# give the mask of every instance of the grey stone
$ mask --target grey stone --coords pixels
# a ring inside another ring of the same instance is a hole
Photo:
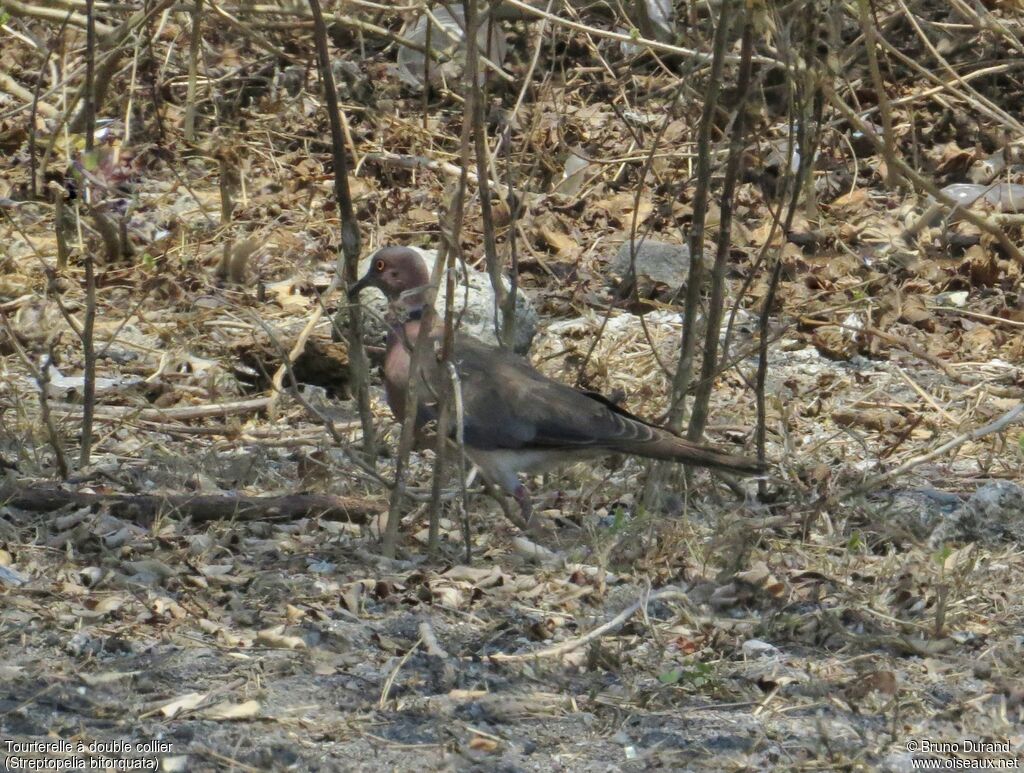
[[[452,53],[452,57],[444,63],[432,62],[429,71],[430,84],[434,86],[445,84],[457,91],[462,88],[466,79],[465,74],[466,47],[465,38],[465,15],[463,4],[444,7],[435,7],[432,11],[433,20],[425,14],[406,25],[402,32],[405,38],[421,45],[426,43],[429,29],[431,46],[436,49]],[[419,92],[424,87],[425,65],[424,53],[400,44],[397,57],[397,72],[402,81]],[[477,46],[491,61],[502,66],[507,54],[507,46],[501,24],[488,23],[486,17],[477,32]],[[494,75],[485,67],[481,67],[477,76],[480,84]]]
[[[691,259],[689,246],[669,243],[655,240],[638,238],[636,242],[635,277],[665,285],[674,290],[685,285],[690,268]],[[610,266],[611,272],[621,278],[626,284],[634,275],[631,271],[631,242],[627,239],[620,247]],[[705,266],[710,265],[706,255],[704,261]]]
[[[934,530],[929,541],[934,545],[947,541],[977,542],[990,545],[1007,542],[1024,542],[1024,487],[1009,481],[991,481],[979,487],[957,511]]]
[[[933,534],[938,526],[947,522],[960,510],[963,500],[956,495],[931,488],[882,492],[876,494],[882,501],[877,507],[876,515],[890,533],[898,534],[902,532],[911,536],[915,539],[926,539]]]

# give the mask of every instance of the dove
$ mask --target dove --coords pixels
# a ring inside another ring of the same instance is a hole
[[[462,397],[462,434],[466,454],[487,481],[516,499],[524,523],[531,523],[532,497],[518,475],[539,473],[561,465],[613,454],[625,454],[742,474],[761,474],[765,468],[756,460],[689,441],[637,417],[598,393],[576,389],[543,375],[523,357],[463,334],[456,334],[452,356]],[[386,246],[373,254],[367,273],[348,290],[352,300],[369,287],[380,289],[400,318],[389,331],[383,366],[385,394],[396,420],[403,421],[411,378],[412,350],[419,337],[431,277],[420,253],[404,246]],[[418,427],[437,419],[437,396],[447,389],[451,378],[432,351],[444,334],[440,320],[428,334],[432,350],[422,357],[416,419]]]

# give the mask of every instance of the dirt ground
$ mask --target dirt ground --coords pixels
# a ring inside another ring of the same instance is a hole
[[[921,759],[949,768],[1018,769],[1024,756],[1024,439],[1016,418],[1024,391],[1024,264],[973,223],[945,221],[908,232],[930,201],[892,183],[880,156],[859,146],[851,127],[830,117],[813,171],[818,210],[812,219],[802,206],[787,240],[771,223],[772,191],[763,172],[745,177],[734,202],[725,302],[738,311],[727,366],[716,379],[707,439],[736,453],[752,453],[759,319],[776,259],[781,267],[768,327],[765,498],[754,481],[726,482],[703,471],[661,479],[661,502],[644,507],[645,464],[616,457],[530,480],[546,540],[525,541],[490,498],[471,487],[464,521],[450,480],[438,555],[426,547],[432,453],[414,453],[397,559],[383,559],[378,538],[389,492],[346,453],[360,444],[345,345],[333,340],[330,318],[346,301],[321,294],[333,279],[340,232],[325,117],[310,43],[254,17],[248,34],[217,22],[206,25],[196,143],[185,143],[190,14],[170,11],[138,29],[100,113],[105,131],[95,152],[55,124],[84,71],[82,30],[35,17],[4,20],[0,69],[25,86],[0,93],[0,756],[4,769],[190,771],[912,771]],[[514,117],[517,89],[492,83],[493,119],[508,120],[508,175],[525,195],[515,221],[504,198],[495,203],[500,254],[517,238],[521,287],[541,321],[530,358],[550,376],[623,398],[630,410],[653,420],[665,414],[682,331],[672,286],[645,287],[646,298],[619,299],[608,266],[633,230],[679,245],[693,217],[695,143],[706,70],[687,71],[683,101],[671,58],[635,61],[627,48],[555,24],[531,71],[535,21],[508,25],[511,77],[536,81]],[[425,98],[395,76],[392,43],[348,31],[334,45],[348,134],[360,161],[349,178],[364,251],[395,242],[435,248],[457,179],[464,98],[441,89]],[[991,108],[969,120],[932,99],[934,86],[899,58],[886,63],[900,151],[939,184],[961,182],[994,152]],[[79,334],[88,306],[85,256],[103,256],[103,228],[68,198],[63,227],[49,193],[30,196],[29,159],[55,140],[45,182],[90,187],[96,210],[121,226],[133,254],[95,263],[97,410],[90,464],[79,468],[85,359]],[[1002,36],[1017,20],[976,26],[929,6],[939,29],[978,40],[941,49],[958,65],[991,68],[964,83],[1019,120],[1016,55]],[[191,494],[222,498],[317,494],[349,505],[295,516],[191,518],[169,499]],[[303,398],[337,424],[340,442],[272,377],[310,319]],[[790,117],[751,109],[751,157],[762,158],[789,135]],[[382,443],[377,476],[391,476],[397,436],[374,366],[371,399]],[[469,265],[482,267],[484,226],[473,181],[460,246]],[[108,499],[33,510],[16,493],[53,486]],[[855,56],[843,76],[858,100],[867,100],[868,66]],[[885,29],[912,60],[931,55],[905,25]],[[583,186],[568,185],[570,146],[592,158]],[[167,498],[155,514],[112,505],[110,496]],[[69,44],[44,68],[32,34]],[[254,29],[288,49],[280,63],[249,38]],[[43,108],[25,123],[36,79]],[[61,266],[58,231],[69,237],[70,257]],[[723,212],[709,211],[708,250]],[[1020,223],[1006,222],[1009,240],[1022,244]],[[843,29],[849,45],[861,34],[855,20]],[[378,22],[400,30],[401,20],[381,11]]]
[[[444,521],[445,557],[429,562],[424,546],[408,543],[403,560],[384,560],[367,529],[329,520],[192,524],[168,512],[146,528],[90,509],[43,515],[5,509],[5,544],[26,584],[5,589],[0,644],[3,739],[144,744],[121,756],[166,770],[707,770],[911,770],[910,742],[980,740],[1010,744],[1008,753],[952,755],[1017,761],[1021,742],[1021,603],[1017,588],[1024,560],[1016,547],[930,549],[908,537],[864,537],[895,513],[892,497],[878,496],[836,511],[804,537],[799,524],[736,501],[707,475],[696,475],[682,514],[609,517],[618,499],[627,502],[641,465],[631,461],[616,469],[579,467],[545,486],[546,518],[581,509],[567,495],[598,479],[602,498],[587,516],[559,526],[555,560],[536,562],[490,500],[472,498],[473,561],[465,564],[458,525]],[[154,456],[137,474],[159,482],[197,454],[186,446],[178,458]],[[202,467],[213,478],[239,473],[237,463]],[[602,633],[598,628],[635,604],[637,611]],[[296,463],[281,458],[271,468],[287,478]],[[59,754],[9,753],[8,770],[18,759]],[[269,462],[251,454],[249,476]],[[402,530],[417,533],[415,511]]]

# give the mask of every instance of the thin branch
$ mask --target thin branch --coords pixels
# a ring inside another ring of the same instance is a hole
[[[504,4],[517,9],[529,16],[546,19],[553,24],[589,34],[596,37],[625,43],[660,53],[676,55],[685,58],[692,58],[702,63],[712,62],[713,56],[695,50],[663,43],[638,36],[600,29],[567,19],[531,6],[520,0],[503,0]],[[752,57],[752,61],[764,65],[781,65],[779,61],[770,57],[757,55]],[[732,64],[740,63],[740,56],[726,54],[723,61]]]
[[[634,614],[652,602],[660,600],[676,600],[688,602],[689,598],[684,592],[676,588],[664,588],[654,593],[645,593],[636,601],[607,622],[576,638],[533,652],[508,654],[500,653],[486,656],[489,660],[497,662],[511,662],[563,656],[578,649],[603,636],[613,633],[623,626]]]
[[[343,285],[346,290],[356,282],[361,248],[360,235],[354,212],[348,181],[348,163],[345,155],[343,127],[327,42],[327,34],[319,0],[308,0],[314,19],[315,38],[320,74],[331,132],[336,196],[341,224],[341,242],[344,261],[342,269]],[[349,367],[356,394],[363,431],[363,449],[368,461],[372,462],[376,455],[376,440],[369,394],[369,372],[366,354],[363,347],[363,329],[360,305],[352,305],[348,319]]]
[[[966,443],[980,439],[986,436],[1003,430],[1024,416],[1024,403],[1021,403],[992,422],[969,432],[960,435],[927,453],[912,458],[892,470],[872,477],[859,486],[844,493],[836,495],[828,500],[828,504],[834,504],[850,498],[872,492],[883,484],[900,476],[921,465],[955,450]]]

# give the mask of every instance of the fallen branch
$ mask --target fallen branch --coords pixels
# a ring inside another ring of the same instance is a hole
[[[7,11],[11,16],[35,18],[60,24],[65,22],[70,25],[84,29],[87,25],[87,20],[84,15],[55,8],[34,5],[16,0],[0,0],[0,7]],[[114,28],[100,22],[96,22],[96,32],[101,35],[108,35],[113,32]]]
[[[24,106],[28,110],[33,100],[33,92],[19,84],[15,79],[5,72],[0,72],[0,91],[4,91],[22,100],[26,103]],[[51,119],[55,118],[60,115],[60,111],[56,108],[49,104],[41,101],[37,101],[36,108],[38,112],[45,117]]]
[[[270,497],[259,497],[227,494],[219,495],[168,494],[164,495],[110,493],[102,494],[67,490],[49,485],[25,486],[0,484],[0,504],[34,512],[51,512],[67,506],[82,507],[105,506],[116,516],[147,525],[159,514],[175,513],[189,518],[198,523],[222,520],[294,520],[306,517],[319,517],[362,524],[381,511],[379,504],[364,499],[318,494],[293,494]]]
[[[666,599],[684,600],[689,602],[689,597],[678,588],[666,588],[652,594],[643,594],[640,599],[622,611],[613,618],[582,636],[534,652],[509,654],[497,653],[486,657],[492,661],[501,662],[523,661],[538,658],[562,656],[580,648],[596,639],[619,629],[638,611],[652,601]]]
[[[912,469],[958,448],[969,441],[976,440],[1004,429],[1016,421],[1024,412],[1024,403],[1021,403],[994,421],[972,431],[960,435],[927,453],[912,458],[895,469],[872,477],[856,488],[825,501],[831,504],[872,491],[892,479],[902,475]]]
[[[109,420],[124,419],[158,422],[195,420],[221,417],[240,414],[262,412],[270,405],[272,398],[267,397],[232,402],[161,409],[157,408],[137,408],[133,406],[96,406],[96,417]],[[82,413],[82,406],[63,403],[54,403],[51,407],[54,412],[73,415]]]

